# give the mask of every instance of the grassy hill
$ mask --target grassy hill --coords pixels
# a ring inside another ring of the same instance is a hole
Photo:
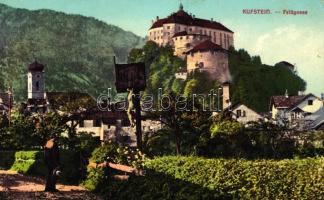
[[[114,86],[113,65],[113,56],[116,55],[119,62],[126,61],[128,53],[132,48],[141,46],[145,41],[141,38],[130,32],[125,31],[116,26],[110,25],[93,18],[77,15],[73,15],[47,10],[40,10],[32,11],[24,9],[17,9],[1,4],[0,6],[0,90],[5,90],[12,84],[16,101],[22,101],[26,99],[27,95],[27,65],[36,58],[45,65],[46,91],[73,91],[77,90],[90,93],[91,95],[96,96],[108,88]]]

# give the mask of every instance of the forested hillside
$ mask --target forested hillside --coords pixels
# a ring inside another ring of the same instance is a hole
[[[232,77],[232,81],[231,98],[234,103],[239,101],[260,112],[269,111],[269,105],[270,97],[274,95],[284,95],[286,90],[288,91],[289,95],[297,95],[299,91],[304,91],[306,87],[306,83],[296,72],[292,71],[285,67],[279,65],[271,66],[262,64],[260,56],[250,56],[248,52],[242,49],[238,50],[230,49],[229,54],[229,65]]]
[[[270,97],[274,95],[283,95],[287,89],[290,95],[296,94],[300,91],[306,90],[306,82],[298,76],[297,73],[281,66],[270,66],[262,64],[260,56],[251,56],[244,49],[236,50],[232,48],[229,51],[229,65],[232,77],[231,84],[231,99],[232,103],[241,102],[253,109],[259,112],[263,112],[268,111],[269,105]],[[210,81],[205,74],[198,73],[190,74],[186,81],[175,78],[174,74],[178,69],[186,67],[186,62],[173,55],[172,49],[167,47],[159,47],[153,42],[147,42],[142,49],[134,49],[130,52],[129,59],[130,62],[145,62],[149,73],[146,92],[156,94],[159,88],[163,88],[164,92],[171,91],[177,94],[184,94],[185,97],[191,94],[204,94],[208,95],[211,89],[217,90],[220,84],[215,81]]]
[[[12,85],[16,101],[23,101],[27,96],[27,65],[36,58],[45,65],[46,91],[80,91],[87,92],[95,96],[107,89],[114,86],[113,65],[113,56],[116,55],[118,63],[126,61],[129,50],[142,45],[144,40],[132,33],[123,30],[117,26],[109,25],[93,18],[76,15],[69,15],[64,13],[47,10],[41,10],[31,11],[24,9],[14,9],[0,3],[0,90],[5,90]]]

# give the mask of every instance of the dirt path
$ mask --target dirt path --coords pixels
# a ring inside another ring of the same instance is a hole
[[[31,177],[19,174],[13,171],[8,171],[0,170],[0,200],[6,199],[9,200],[36,200],[40,199],[61,200],[69,199],[78,200],[80,199],[85,200],[99,200],[99,198],[92,194],[88,192],[83,188],[79,186],[70,186],[57,184],[57,188],[60,192],[51,193],[49,192],[44,192],[44,180],[39,178]]]

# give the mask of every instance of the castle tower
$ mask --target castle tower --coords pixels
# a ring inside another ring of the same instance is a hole
[[[230,83],[228,82],[225,82],[225,84],[224,82],[222,86],[223,90],[223,110],[230,106]]]
[[[44,65],[40,63],[35,60],[34,62],[29,65],[28,66],[28,99],[36,99],[34,100],[44,99],[45,97],[44,88],[45,90],[44,75]]]

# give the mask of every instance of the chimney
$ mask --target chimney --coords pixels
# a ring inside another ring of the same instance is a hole
[[[285,94],[285,98],[289,98],[288,91],[286,88]]]
[[[195,15],[193,15],[193,18],[195,18]]]
[[[321,100],[323,100],[324,102],[324,93],[321,93]]]
[[[222,86],[223,88],[223,110],[229,106],[230,106],[230,84],[229,82],[225,82],[225,84],[224,82]]]
[[[214,21],[212,17],[211,20],[212,23]]]
[[[159,20],[159,16],[156,16],[156,21],[158,21]]]

